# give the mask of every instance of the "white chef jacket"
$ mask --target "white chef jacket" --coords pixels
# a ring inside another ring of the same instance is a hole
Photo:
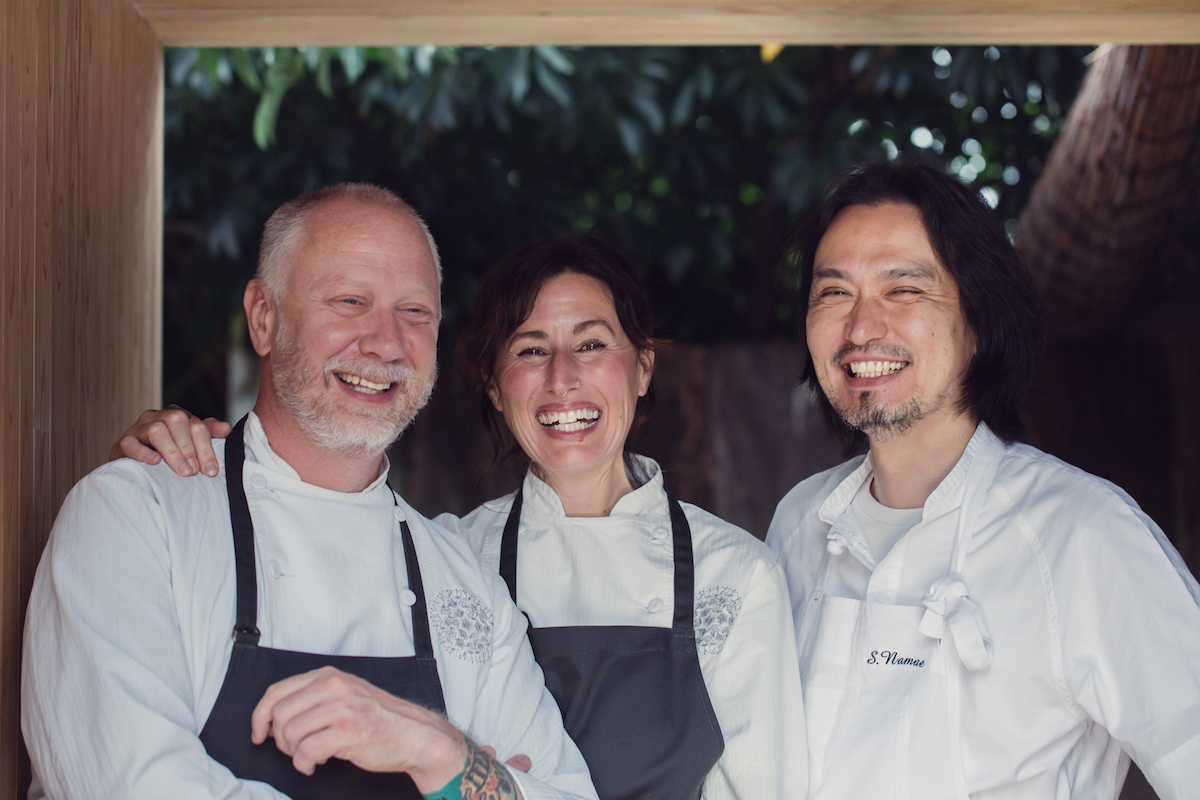
[[[967,788],[972,798],[1116,798],[1132,755],[1163,800],[1197,796],[1200,768],[1200,588],[1158,526],[1120,488],[1023,444],[1004,445],[981,423],[957,465],[925,502],[923,517],[876,566],[851,541],[832,560],[826,594],[881,603],[920,606],[932,583],[947,574],[958,516],[972,463],[988,451],[1000,453],[998,472],[982,503],[962,573],[970,598],[983,609],[994,646],[991,665],[978,671],[962,670],[959,699],[962,755]],[[870,456],[853,460],[801,482],[780,503],[766,539],[783,563],[791,591],[797,636],[816,585],[830,527],[873,473]],[[870,769],[870,763],[823,764],[823,771]]]
[[[27,617],[22,684],[22,728],[36,775],[30,797],[169,800],[285,797],[265,783],[241,780],[208,756],[198,737],[217,698],[232,653],[236,575],[225,476],[180,478],[163,463],[153,468],[125,459],[99,467],[74,488],[61,509],[37,572]],[[364,492],[345,494],[304,483],[290,466],[271,451],[258,418],[252,414],[246,427],[245,490],[255,526],[260,644],[264,647],[338,655],[401,657],[414,655],[410,608],[399,598],[407,589],[406,561],[385,468]],[[496,573],[483,570],[463,540],[425,519],[400,499],[416,548],[428,607],[433,644],[449,720],[479,742],[494,746],[504,759],[523,752],[533,759],[532,773],[514,776],[527,798],[595,797],[583,759],[563,729],[556,703],[545,687],[524,632],[526,625]],[[217,459],[224,461],[223,441],[216,441]]]
[[[807,758],[802,699],[786,583],[776,557],[756,538],[694,505],[681,503],[692,533],[695,586],[694,624],[701,672],[725,741],[724,752],[702,785],[705,800],[733,798],[800,798],[807,787]],[[643,485],[621,498],[607,517],[567,517],[553,488],[529,471],[524,479],[517,572],[518,603],[534,627],[579,626],[672,626],[674,582],[672,532],[661,470],[653,460],[638,456],[643,473],[652,477]],[[460,519],[445,513],[436,520],[463,533],[485,567],[498,572],[503,529],[516,493],[488,502]]]

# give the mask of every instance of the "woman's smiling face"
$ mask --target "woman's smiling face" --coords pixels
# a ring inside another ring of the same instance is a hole
[[[567,271],[545,282],[528,317],[510,337],[496,359],[495,374],[486,391],[521,447],[551,484],[556,474],[594,471],[598,476],[607,470],[624,470],[622,454],[634,418],[638,399],[648,390],[654,362],[653,352],[637,350],[621,327],[609,289],[598,279]]]

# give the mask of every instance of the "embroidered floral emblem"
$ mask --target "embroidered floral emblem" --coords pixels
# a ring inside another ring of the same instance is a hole
[[[694,625],[698,654],[703,655],[714,655],[721,652],[730,629],[740,610],[742,602],[736,590],[727,586],[715,586],[697,592],[695,596]]]
[[[430,605],[430,622],[437,632],[441,647],[446,652],[460,659],[473,663],[484,663],[490,661],[492,650],[493,614],[482,603],[465,589],[447,589],[439,593]]]

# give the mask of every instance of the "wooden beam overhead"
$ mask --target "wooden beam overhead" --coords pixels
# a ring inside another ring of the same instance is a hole
[[[643,45],[650,44],[697,45],[781,43],[788,44],[1085,44],[1102,43],[1182,44],[1200,42],[1200,3],[1196,0],[911,0],[807,0],[699,2],[695,0],[561,0],[534,2],[527,0],[140,0],[135,3],[165,46],[443,45]]]

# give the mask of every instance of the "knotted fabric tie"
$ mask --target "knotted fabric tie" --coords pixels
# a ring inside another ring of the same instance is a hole
[[[932,638],[943,639],[947,626],[952,634],[958,655],[968,670],[977,671],[990,666],[993,656],[993,643],[983,610],[979,605],[969,598],[968,589],[959,576],[949,575],[936,582],[921,602],[927,607],[918,628],[921,633]]]

